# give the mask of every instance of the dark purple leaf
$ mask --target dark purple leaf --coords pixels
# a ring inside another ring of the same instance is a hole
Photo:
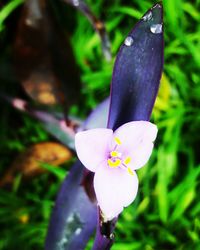
[[[65,120],[59,120],[55,118],[52,114],[42,111],[33,110],[29,110],[29,114],[34,117],[36,118],[41,122],[45,129],[59,141],[66,145],[67,146],[72,149],[74,149],[74,140],[75,132],[73,127],[67,126]]]
[[[149,120],[158,90],[163,67],[163,38],[162,25],[163,23],[162,8],[161,4],[157,4],[151,8],[136,25],[134,29],[128,35],[120,49],[116,59],[113,73],[111,91],[111,100],[108,123],[108,128],[115,130],[120,126],[130,121],[143,120]],[[110,249],[113,242],[112,236],[116,219],[110,222],[105,223],[100,219],[97,225],[97,231],[95,240],[93,250],[103,250]],[[101,230],[103,226],[105,230]]]
[[[77,127],[81,126],[80,125],[80,120],[74,119],[74,117],[71,121],[69,117],[67,125],[63,116],[58,114],[54,114],[54,115],[46,111],[40,110],[33,108],[25,101],[21,99],[16,98],[12,98],[1,95],[1,97],[5,99],[15,108],[23,112],[27,113],[41,122],[45,129],[59,141],[65,145],[73,150],[74,150],[74,138],[76,131]]]
[[[84,167],[78,160],[72,168],[69,176],[67,176],[62,185],[55,204],[52,215],[46,240],[46,245],[45,249],[50,250],[79,250],[84,249],[91,235],[94,231],[97,223],[97,209],[95,205],[90,201],[84,189],[81,185],[84,174]]]
[[[163,22],[162,15],[162,5],[157,4],[150,9],[136,25],[132,31],[128,35],[120,49],[116,59],[112,78],[111,95],[111,103],[108,123],[108,127],[114,130],[123,124],[130,121],[137,120],[149,120],[157,93],[163,67],[163,37],[162,26]]]
[[[93,250],[109,250],[112,245],[114,241],[114,235],[112,232],[114,231],[115,225],[117,221],[117,218],[114,219],[114,220],[106,222],[102,222],[102,219],[100,214],[100,210],[99,209],[98,218],[98,222],[96,234],[95,241],[95,243],[92,249]],[[100,224],[101,222],[101,226],[99,226]]]

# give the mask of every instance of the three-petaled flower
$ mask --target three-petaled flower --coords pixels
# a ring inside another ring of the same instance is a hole
[[[138,188],[138,179],[135,170],[140,168],[146,164],[152,152],[153,144],[157,134],[157,126],[147,121],[134,121],[125,124],[120,127],[114,132],[110,129],[102,128],[93,129],[77,133],[75,139],[75,145],[78,157],[86,168],[95,173],[94,180],[94,187],[98,203],[103,213],[106,220],[110,220],[119,215],[124,208],[133,202],[136,196]]]

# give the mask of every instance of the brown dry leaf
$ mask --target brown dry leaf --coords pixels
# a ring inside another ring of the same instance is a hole
[[[59,103],[63,104],[67,110],[67,108],[78,100],[80,89],[80,76],[78,67],[75,60],[69,39],[58,24],[47,1],[45,0],[27,0],[25,3],[21,13],[14,46],[14,64],[17,75],[28,95],[37,102],[47,105],[53,105]]]
[[[17,173],[21,173],[24,178],[28,178],[33,177],[39,174],[46,172],[46,170],[40,167],[40,162],[42,162],[50,164],[54,166],[57,166],[62,164],[68,160],[71,159],[72,155],[71,151],[61,144],[60,143],[52,142],[44,142],[33,145],[29,148],[18,156],[0,182],[0,186],[4,186],[13,182],[13,180]]]

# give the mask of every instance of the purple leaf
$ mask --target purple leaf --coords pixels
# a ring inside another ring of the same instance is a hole
[[[40,110],[35,110],[37,109],[31,107],[27,102],[21,99],[17,98],[12,98],[1,95],[1,97],[9,102],[15,108],[23,112],[27,113],[41,122],[45,129],[58,140],[65,145],[70,148],[74,150],[74,139],[76,127],[80,126],[80,121],[76,120],[77,119],[70,120],[70,117],[68,120],[69,125],[67,125],[63,116],[58,117],[60,116],[58,114],[54,114],[54,115],[46,111]]]
[[[115,225],[117,221],[117,218],[114,219],[114,220],[106,222],[107,223],[102,223],[101,228],[98,225],[97,228],[95,240],[95,243],[92,249],[93,250],[109,250],[112,245],[114,241],[114,235],[112,232],[114,231]],[[101,221],[100,214],[99,212],[98,215],[98,221]],[[103,237],[101,236],[104,235]]]
[[[156,4],[150,9],[136,25],[132,31],[128,35],[120,49],[116,59],[112,78],[111,95],[111,103],[108,124],[108,128],[116,129],[123,124],[130,121],[143,120],[149,120],[157,93],[163,67],[163,41],[162,22],[163,24],[162,15],[162,7],[160,4]]]
[[[66,178],[63,183],[60,191],[58,195],[51,219],[47,236],[46,241],[46,245],[45,249],[50,250],[61,250],[68,249],[73,250],[84,249],[91,235],[94,231],[96,226],[97,221],[97,209],[95,205],[90,201],[84,189],[81,185],[84,173],[84,169],[82,164],[78,160],[72,168],[72,170]]]

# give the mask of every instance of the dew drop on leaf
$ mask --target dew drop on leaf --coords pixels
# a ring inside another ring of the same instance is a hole
[[[73,5],[75,6],[79,6],[79,0],[73,0]]]
[[[127,46],[131,46],[133,43],[133,38],[130,36],[129,36],[125,39],[124,44]]]
[[[152,24],[150,28],[151,32],[155,34],[159,34],[162,33],[162,24]]]
[[[81,228],[77,228],[75,232],[75,235],[79,235],[81,233],[82,229]]]
[[[153,11],[149,11],[144,17],[143,15],[143,19],[142,17],[143,21],[147,21],[151,20],[153,15],[152,12]]]

